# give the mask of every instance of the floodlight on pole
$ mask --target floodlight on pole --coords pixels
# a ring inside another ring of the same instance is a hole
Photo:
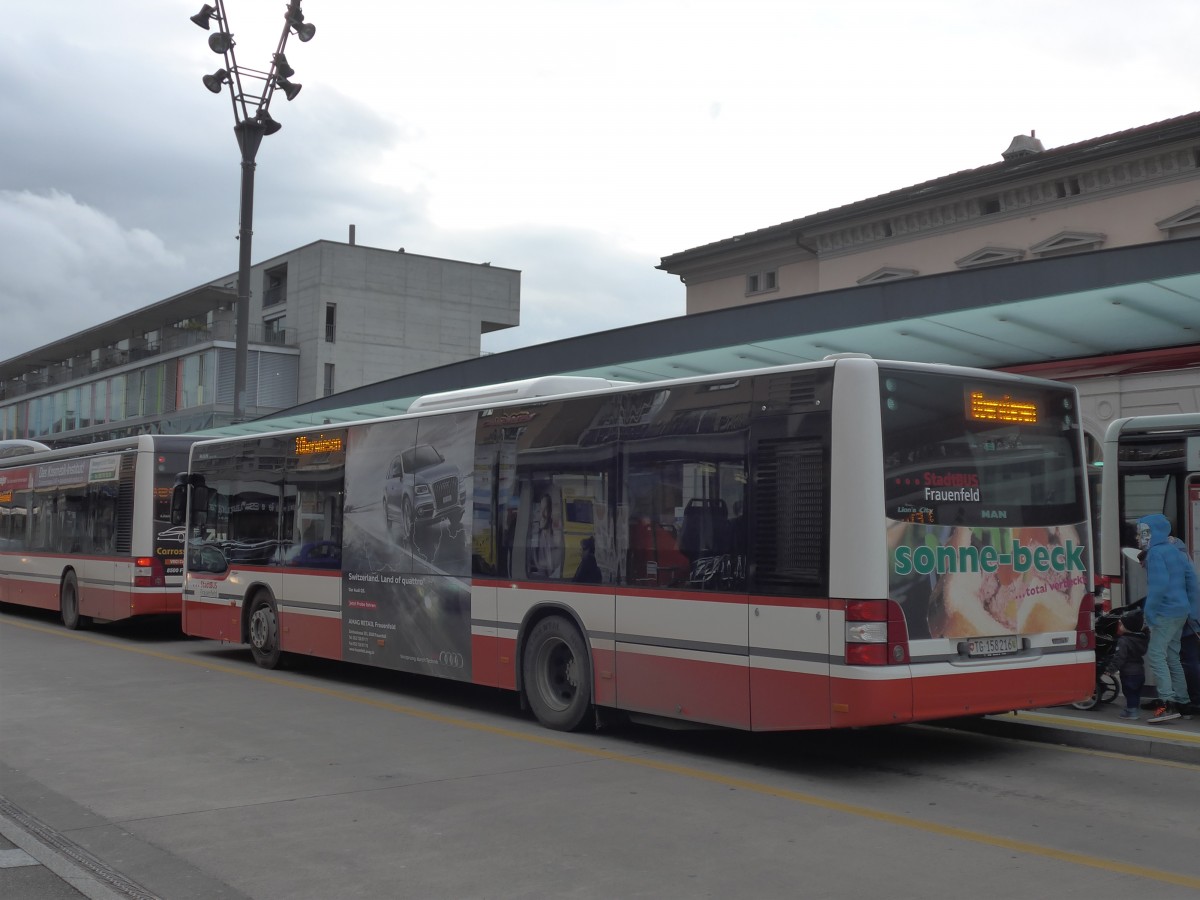
[[[276,77],[275,81],[278,89],[284,91],[285,97],[288,101],[293,100],[302,88],[301,84],[289,82],[285,77]]]
[[[233,422],[242,422],[246,416],[251,255],[255,158],[263,137],[276,133],[283,127],[269,115],[268,108],[275,89],[279,88],[290,102],[300,92],[301,85],[287,80],[295,73],[283,53],[289,36],[294,32],[303,43],[309,41],[315,33],[315,27],[305,22],[299,0],[288,0],[284,26],[269,70],[265,72],[239,67],[234,56],[235,43],[229,30],[224,0],[216,0],[216,4],[204,4],[191,21],[207,31],[215,20],[218,30],[207,39],[211,50],[224,56],[226,65],[212,74],[203,76],[203,84],[211,92],[219,94],[225,84],[229,84],[235,120],[234,132],[241,152],[242,165],[237,292]],[[243,87],[243,78],[261,81],[261,89],[257,95],[247,93]]]
[[[205,87],[213,93],[220,94],[224,85],[230,81],[230,75],[228,71],[224,69],[219,69],[210,75],[203,76],[202,81]]]
[[[204,4],[196,15],[190,17],[191,21],[200,27],[206,30],[210,30],[210,20],[215,17],[215,8],[209,4]]]

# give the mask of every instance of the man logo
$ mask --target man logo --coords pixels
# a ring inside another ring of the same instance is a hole
[[[438,661],[440,665],[446,666],[457,669],[464,668],[465,661],[462,653],[444,650],[439,653]]]

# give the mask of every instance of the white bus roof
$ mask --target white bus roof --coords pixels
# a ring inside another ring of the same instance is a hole
[[[1105,437],[1105,441],[1116,441],[1120,434],[1179,431],[1186,431],[1200,429],[1200,413],[1181,413],[1128,417],[1115,420],[1109,424]]]

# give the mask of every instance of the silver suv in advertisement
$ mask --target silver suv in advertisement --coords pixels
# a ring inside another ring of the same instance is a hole
[[[410,541],[418,527],[427,527],[446,520],[457,526],[464,514],[466,499],[466,481],[456,465],[447,461],[435,447],[429,444],[419,444],[396,455],[389,466],[384,485],[383,510],[387,528],[401,540]]]

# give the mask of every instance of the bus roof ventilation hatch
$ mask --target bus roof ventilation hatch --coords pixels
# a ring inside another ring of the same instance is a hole
[[[409,413],[473,406],[490,403],[496,403],[606,389],[627,383],[589,376],[545,376],[531,379],[430,394],[419,397],[407,408]]]

